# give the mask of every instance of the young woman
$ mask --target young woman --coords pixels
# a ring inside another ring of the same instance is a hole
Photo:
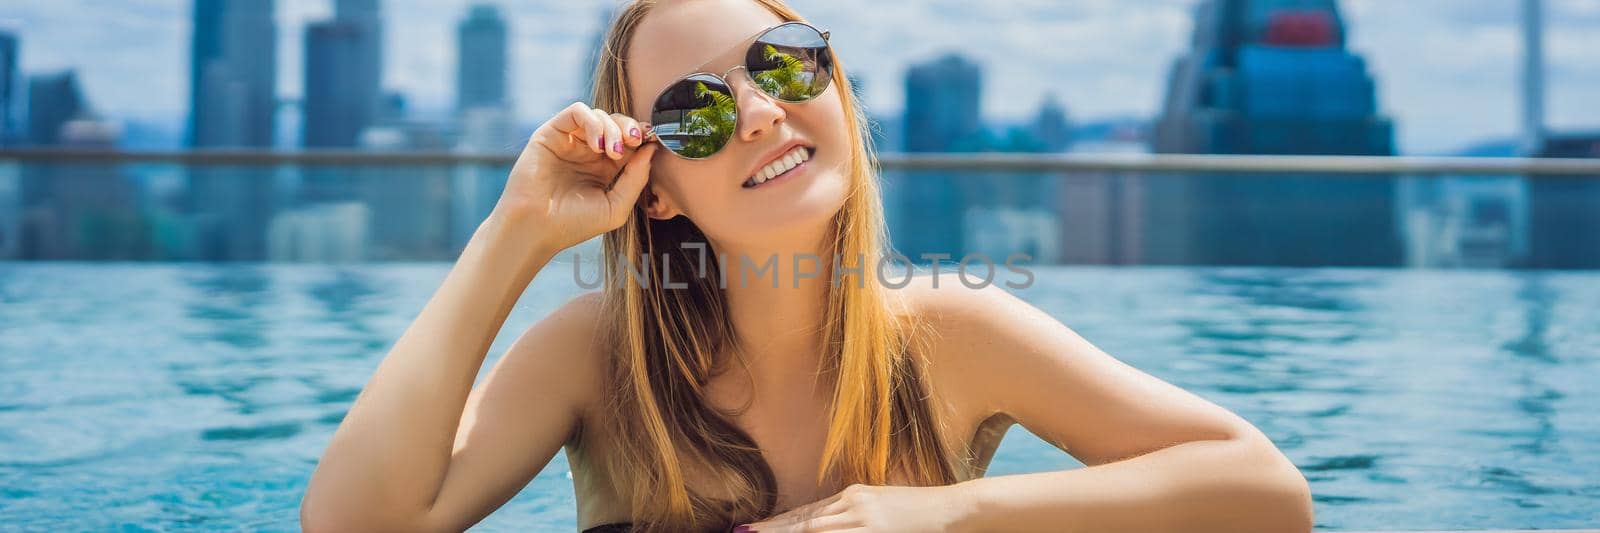
[[[341,424],[309,483],[300,511],[306,531],[438,531],[466,529],[512,497],[564,446],[571,465],[581,529],[668,531],[1307,531],[1313,513],[1305,479],[1263,434],[1237,415],[1113,359],[1052,318],[994,286],[973,290],[950,276],[880,277],[886,243],[878,186],[861,110],[824,34],[777,0],[636,1],[620,10],[598,66],[593,108],[576,102],[538,128],[511,171],[503,196],[409,329],[399,338]],[[603,233],[606,266],[603,291],[574,299],[523,333],[479,386],[472,386],[492,339],[531,278],[559,251]],[[1085,469],[983,478],[1002,434],[1017,423],[1088,465]]]

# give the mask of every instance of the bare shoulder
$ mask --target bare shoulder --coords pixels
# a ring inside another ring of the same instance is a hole
[[[930,377],[937,390],[965,415],[982,419],[998,411],[997,407],[986,403],[989,380],[985,379],[1002,359],[1015,358],[1019,347],[1018,337],[1047,323],[1059,324],[1054,319],[995,283],[968,285],[952,272],[936,276],[924,274],[916,276],[903,288],[891,291],[904,303],[903,311],[919,324]]]
[[[926,326],[924,330],[936,338],[941,358],[964,357],[974,348],[998,341],[997,334],[1005,333],[1004,328],[1020,319],[1054,319],[1017,297],[997,283],[969,284],[953,273],[943,273],[937,276],[921,275],[913,277],[903,289],[893,290],[905,304],[903,310]]]
[[[981,284],[971,280],[963,280],[958,274],[942,271],[939,275],[923,274],[912,277],[904,288],[890,291],[898,294],[905,303],[907,311],[941,329],[952,328],[949,333],[959,333],[972,330],[958,326],[982,326],[972,320],[988,317],[995,312],[1019,312],[1025,310],[1037,310],[1012,294],[996,281]]]
[[[491,380],[504,380],[506,385],[531,391],[544,391],[546,399],[553,393],[567,399],[575,414],[580,414],[592,405],[603,385],[606,363],[600,339],[603,325],[602,295],[596,291],[575,296],[525,330],[507,351],[491,374]]]

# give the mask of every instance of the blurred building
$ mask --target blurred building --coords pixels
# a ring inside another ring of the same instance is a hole
[[[508,177],[509,169],[497,166],[461,164],[452,168],[451,193],[451,245],[453,250],[460,250],[471,237],[481,222],[487,217],[498,200]],[[485,107],[467,109],[459,118],[460,127],[456,150],[465,153],[490,153],[497,152],[514,153],[522,149],[526,137],[517,134],[512,115],[507,110]]]
[[[1039,151],[1046,152],[1061,152],[1069,149],[1073,141],[1073,127],[1065,108],[1054,93],[1048,93],[1028,131],[1039,144]]]
[[[358,148],[377,151],[445,151],[452,147],[456,134],[447,122],[414,117],[408,112],[407,99],[402,93],[390,92],[384,95],[374,122],[362,130],[357,143]]]
[[[1529,219],[1526,200],[1527,192],[1524,182],[1512,176],[1442,176],[1433,178],[1402,178],[1399,201],[1404,207],[1403,223],[1406,247],[1405,266],[1432,268],[1502,268],[1515,266],[1527,252]]]
[[[998,262],[1013,254],[1025,254],[1031,263],[1055,263],[1064,260],[1063,228],[1078,222],[1076,216],[1082,213],[1067,210],[1058,201],[1063,184],[1062,176],[1045,172],[1006,172],[1002,173],[974,173],[963,177],[960,190],[965,203],[963,253],[980,253]],[[999,127],[995,132],[981,137],[980,146],[983,151],[1019,153],[1055,153],[1064,151],[1071,145],[1072,133],[1066,110],[1054,93],[1046,95],[1034,117],[1022,123]]]
[[[965,57],[957,54],[949,54],[932,61],[911,66],[908,70],[905,83],[906,95],[904,132],[905,152],[976,152],[982,147],[983,129],[980,110],[982,77],[981,67]]]
[[[461,22],[457,29],[458,42],[457,81],[457,109],[461,111],[477,107],[501,107],[508,103],[506,93],[508,68],[507,27],[498,7],[490,4],[473,5],[466,19]]]
[[[367,206],[357,202],[331,202],[298,207],[276,214],[267,229],[269,260],[289,262],[351,263],[367,259],[366,245],[371,217]]]
[[[9,199],[0,200],[17,208],[17,218],[0,224],[11,227],[11,244],[0,244],[0,248],[11,255],[2,258],[38,260],[106,260],[143,258],[148,252],[147,228],[140,214],[139,192],[118,163],[63,161],[18,164],[19,172],[0,188],[9,189]],[[82,94],[73,71],[35,76],[29,81],[29,138],[34,145],[70,148],[113,148],[121,139],[121,126],[94,113]]]
[[[1531,220],[1530,247],[1525,266],[1536,268],[1572,269],[1600,269],[1600,177],[1575,178],[1559,177],[1528,178],[1529,204]],[[1600,132],[1578,133],[1546,133],[1542,137],[1542,145],[1533,155],[1537,157],[1568,158],[1600,158]]]
[[[190,108],[186,144],[196,148],[272,148],[277,139],[277,37],[274,0],[194,0],[190,75]],[[187,191],[181,203],[186,224],[158,224],[153,237],[157,242],[180,243],[178,253],[202,260],[221,261],[266,259],[265,229],[277,205],[272,169],[264,167],[189,166]],[[154,213],[156,219],[163,220],[181,215]]]
[[[309,148],[348,148],[357,146],[362,131],[376,121],[381,106],[382,26],[378,0],[336,0],[334,19],[308,25],[305,35],[305,63],[302,143]]]
[[[88,111],[74,71],[68,70],[62,72],[34,75],[29,79],[27,140],[29,144],[43,146],[59,145],[61,140],[60,135],[65,124],[70,121],[79,118]]]
[[[1197,6],[1192,47],[1172,68],[1163,113],[1156,125],[1153,148],[1164,153],[1257,154],[1394,155],[1392,124],[1378,110],[1374,83],[1362,58],[1346,49],[1344,26],[1335,0],[1206,0]],[[1141,180],[1146,206],[1140,248],[1143,262],[1194,264],[1337,265],[1397,265],[1401,259],[1393,179],[1355,179],[1321,176],[1210,176],[1158,176]]]
[[[380,125],[386,111],[395,107],[394,99],[386,98],[381,88],[383,34],[379,0],[335,0],[333,19],[308,25],[305,35],[305,87],[302,108],[302,143],[307,148],[358,148],[370,128]],[[370,209],[344,209],[336,206],[362,203],[370,181],[383,170],[313,166],[302,169],[295,202],[302,207],[276,214],[268,231],[269,258],[280,259],[284,232],[299,235],[299,228],[308,228],[307,220],[322,221],[324,232],[345,237],[368,234]],[[296,245],[288,248],[298,250],[323,248]],[[380,139],[387,134],[373,134]]]
[[[5,146],[16,142],[16,115],[19,109],[18,96],[18,87],[19,83],[18,70],[20,47],[20,41],[16,34],[8,30],[0,29],[0,146]]]
[[[189,147],[272,147],[275,136],[277,50],[274,0],[195,0],[193,6],[193,35],[191,45]]]
[[[454,149],[463,153],[514,153],[522,149],[528,134],[517,130],[510,98],[506,96],[508,57],[507,27],[498,9],[481,5],[474,7],[458,29],[459,44],[457,122],[459,127]],[[449,250],[453,254],[464,246],[497,202],[506,182],[508,169],[495,166],[461,164],[450,169],[449,196]],[[602,9],[600,29],[591,39],[591,47],[582,67],[583,93],[577,100],[590,101],[595,64],[613,8]]]
[[[452,168],[444,165],[409,165],[392,167],[368,167],[350,168],[321,178],[338,180],[338,185],[345,187],[350,197],[364,207],[361,215],[368,218],[360,232],[348,228],[338,229],[348,235],[360,234],[366,237],[362,259],[376,260],[439,260],[455,257],[449,241]],[[385,97],[379,122],[363,130],[360,147],[372,151],[415,151],[438,152],[450,150],[453,136],[441,122],[413,119],[407,111],[404,95],[392,93]],[[345,224],[349,218],[342,215],[329,223]],[[312,175],[327,173],[328,169],[320,169]]]
[[[982,150],[984,136],[980,110],[982,71],[977,64],[960,55],[951,54],[909,67],[905,80],[905,113],[902,125],[904,151],[911,153],[974,152]],[[944,171],[921,171],[913,173],[898,173],[889,177],[886,191],[888,216],[893,244],[899,252],[914,260],[919,260],[922,254],[950,254],[957,257],[964,251],[964,218],[968,204],[962,190],[964,179]]]

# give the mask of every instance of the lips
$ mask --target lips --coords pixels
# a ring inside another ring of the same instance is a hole
[[[815,152],[813,148],[796,143],[791,143],[786,150],[775,157],[758,169],[740,185],[744,188],[758,188],[767,182],[786,176],[811,159]]]

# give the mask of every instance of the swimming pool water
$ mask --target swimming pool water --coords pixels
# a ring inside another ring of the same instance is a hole
[[[1240,413],[1267,433],[1305,473],[1312,485],[1320,529],[1593,528],[1600,495],[1600,273],[1330,269],[1035,268],[1035,286],[1016,292],[1118,358]],[[317,458],[359,388],[447,271],[448,264],[386,264],[350,266],[0,263],[0,531],[296,530],[299,498]],[[523,492],[474,531],[573,530],[576,504],[561,454]],[[579,291],[565,267],[550,269],[535,280],[490,352],[495,359],[521,330]],[[1018,429],[1005,438],[990,475],[1079,467],[1078,462]]]

